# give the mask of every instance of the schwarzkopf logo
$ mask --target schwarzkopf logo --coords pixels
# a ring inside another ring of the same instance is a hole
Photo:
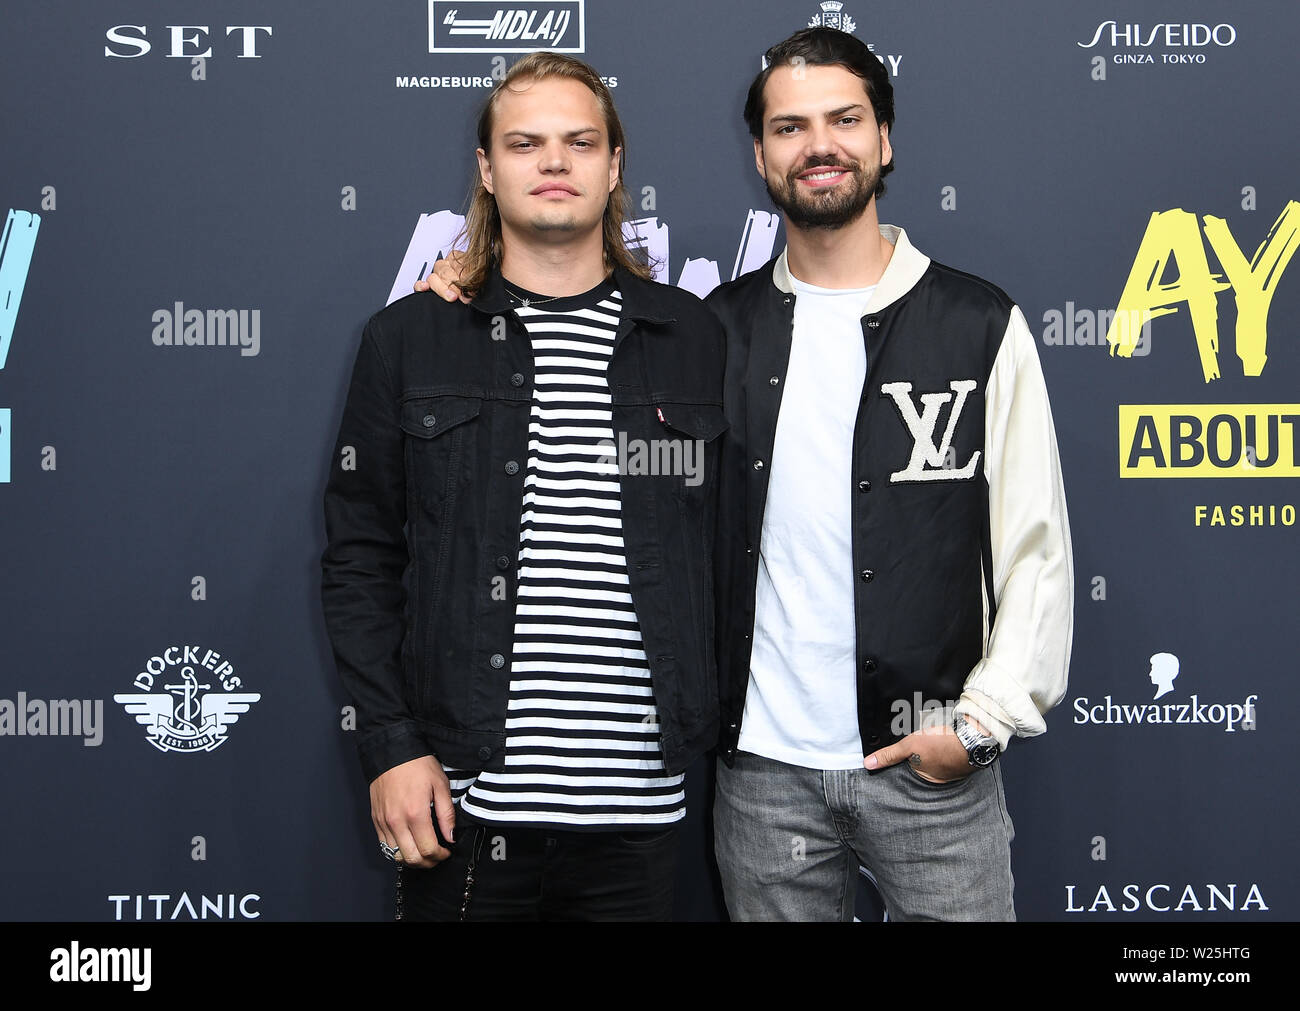
[[[566,53],[581,53],[585,51],[584,0],[558,0],[548,3],[516,4],[502,3],[495,0],[429,0],[429,52],[434,53],[523,53],[545,50]]]
[[[1250,731],[1256,729],[1258,694],[1249,694],[1239,703],[1203,703],[1197,693],[1191,694],[1189,702],[1159,702],[1175,690],[1174,684],[1182,667],[1176,654],[1161,652],[1150,656],[1147,677],[1156,690],[1150,703],[1125,704],[1115,702],[1110,694],[1094,704],[1088,696],[1074,699],[1075,716],[1073,721],[1076,725],[1147,724],[1196,724],[1222,727],[1225,732]]]
[[[856,29],[856,23],[852,17],[842,13],[844,3],[839,0],[825,0],[820,5],[822,13],[811,18],[807,27],[827,27],[841,30],[848,33],[853,33]]]
[[[188,752],[213,750],[227,739],[227,729],[261,697],[259,693],[238,693],[233,690],[242,685],[232,665],[217,652],[197,646],[170,646],[159,655],[151,658],[132,683],[140,692],[115,694],[113,699],[124,706],[125,711],[146,727],[149,742],[162,751]],[[215,681],[223,691],[209,691]]]

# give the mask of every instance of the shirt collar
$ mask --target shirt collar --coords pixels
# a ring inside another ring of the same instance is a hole
[[[894,251],[869,301],[865,311],[874,312],[884,309],[907,293],[920,279],[930,264],[930,258],[916,250],[901,227],[880,223],[879,230],[881,235],[894,246]],[[788,294],[793,292],[793,285],[787,262],[788,245],[776,260],[772,276],[773,284],[780,290]]]

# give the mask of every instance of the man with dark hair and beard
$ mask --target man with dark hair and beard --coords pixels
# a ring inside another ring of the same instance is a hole
[[[734,919],[852,919],[859,864],[872,873],[891,919],[1013,919],[1010,826],[997,759],[1011,738],[1044,732],[1043,714],[1064,695],[1072,626],[1070,534],[1051,414],[1032,336],[1018,307],[994,285],[931,261],[911,245],[903,229],[878,223],[876,203],[894,166],[892,85],[880,62],[853,35],[812,27],[770,49],[744,106],[759,172],[787,224],[787,249],[771,263],[714,291],[707,300],[728,331],[726,409],[742,463],[723,480],[723,515],[745,517],[731,573],[722,583],[722,728],[715,807],[715,846],[729,911]]]

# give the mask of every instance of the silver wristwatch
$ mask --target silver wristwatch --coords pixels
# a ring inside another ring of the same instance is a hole
[[[998,757],[1000,751],[996,738],[980,734],[961,713],[954,717],[953,728],[958,738],[967,751],[969,764],[976,767],[987,767]]]

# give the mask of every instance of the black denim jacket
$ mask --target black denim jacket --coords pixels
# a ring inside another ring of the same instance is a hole
[[[325,619],[341,677],[357,708],[358,749],[367,780],[415,757],[432,754],[451,768],[502,769],[516,595],[516,575],[533,380],[531,339],[508,303],[497,271],[470,305],[448,303],[429,292],[404,297],[373,316],[366,326],[355,364],[324,502],[328,544],[322,558]],[[623,529],[630,584],[658,707],[664,765],[674,774],[716,743],[718,722],[712,560],[715,536],[725,343],[721,325],[701,301],[682,289],[646,282],[618,269],[623,312],[609,369],[615,439],[648,446],[693,440],[704,452],[699,474],[621,475]]]

